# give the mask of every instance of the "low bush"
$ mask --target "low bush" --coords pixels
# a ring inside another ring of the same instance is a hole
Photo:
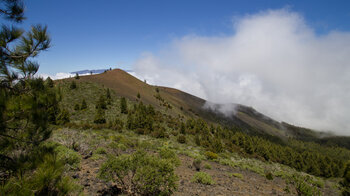
[[[265,177],[269,180],[273,180],[274,178],[273,174],[270,172],[266,174]]]
[[[212,166],[210,164],[206,163],[204,166],[205,169],[212,169]]]
[[[122,191],[127,194],[134,195],[170,195],[176,190],[178,177],[174,174],[174,167],[170,160],[162,159],[157,156],[147,154],[146,152],[139,151],[129,155],[123,155],[116,157],[109,157],[107,161],[101,166],[99,176],[102,179],[115,182],[121,185]]]
[[[201,159],[195,159],[192,164],[193,166],[196,170],[196,171],[200,171],[201,167],[201,161],[202,163]]]
[[[107,154],[107,150],[106,149],[102,147],[98,147],[95,151],[96,154]]]
[[[66,164],[70,166],[73,169],[77,169],[80,165],[81,157],[78,153],[73,150],[68,148],[65,146],[59,144],[55,144],[57,145],[54,151],[57,155],[57,158],[62,161]]]
[[[232,177],[236,177],[242,179],[243,179],[243,175],[239,173],[230,173],[229,176]]]
[[[182,143],[186,143],[186,136],[182,134],[178,136],[177,140],[178,142],[184,144]]]
[[[55,155],[51,154],[47,154],[43,159],[43,161],[38,167],[32,175],[24,175],[20,178],[13,177],[7,181],[8,182],[0,187],[0,195],[78,195],[81,191],[81,187],[74,183],[73,179],[69,177],[64,175],[64,161],[58,159]]]
[[[197,172],[193,177],[191,181],[194,182],[207,185],[212,185],[216,183],[214,181],[210,175],[204,172]]]
[[[208,158],[206,159],[213,160],[218,158],[218,155],[217,154],[210,151],[207,151],[205,154],[205,156]]]
[[[167,159],[171,161],[175,166],[179,166],[181,163],[181,162],[177,156],[175,152],[175,151],[172,150],[167,147],[162,147],[159,152],[160,157],[163,159]]]

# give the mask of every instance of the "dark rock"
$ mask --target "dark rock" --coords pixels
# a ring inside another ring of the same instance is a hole
[[[71,177],[75,179],[76,179],[80,177],[79,174],[75,174]]]
[[[83,159],[87,159],[91,157],[93,153],[92,152],[91,150],[88,154],[83,157]]]
[[[123,192],[122,191],[119,187],[116,186],[118,185],[113,185],[109,183],[106,185],[108,186],[100,190],[98,190],[99,195],[104,196],[108,196],[119,195]]]

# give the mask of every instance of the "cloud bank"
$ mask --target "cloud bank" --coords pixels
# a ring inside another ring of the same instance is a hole
[[[54,80],[68,78],[73,77],[76,75],[74,74],[62,72],[60,72],[53,75],[51,74],[42,73],[37,74],[38,76],[43,78],[44,79],[48,78],[49,77]]]
[[[276,119],[298,125],[325,131],[331,130],[341,134],[350,135],[350,32],[332,31],[323,35],[316,34],[312,28],[308,26],[303,17],[297,13],[286,9],[270,10],[242,17],[233,21],[233,31],[232,35],[211,37],[194,35],[189,35],[173,41],[166,49],[156,54],[145,53],[134,65],[134,70],[137,76],[146,79],[149,83],[177,88],[201,97],[215,103],[239,103],[254,107],[259,111]]]

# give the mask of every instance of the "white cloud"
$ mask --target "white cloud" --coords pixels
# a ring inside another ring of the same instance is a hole
[[[238,18],[234,23],[234,34],[227,36],[208,37],[192,35],[186,36],[171,43],[167,49],[156,55],[152,54],[145,54],[135,63],[134,70],[137,75],[150,81],[154,84],[174,87],[194,94],[216,103],[239,103],[251,106],[264,113],[276,119],[307,127],[323,130],[333,130],[340,134],[350,135],[350,125],[348,121],[350,114],[350,32],[341,32],[333,31],[323,35],[316,35],[312,28],[307,25],[302,16],[297,13],[284,9],[270,10]]]
[[[49,77],[54,80],[67,78],[74,77],[75,75],[75,74],[60,72],[58,73],[54,74],[56,75],[48,74],[44,73],[38,74],[38,76],[43,78],[45,79]]]

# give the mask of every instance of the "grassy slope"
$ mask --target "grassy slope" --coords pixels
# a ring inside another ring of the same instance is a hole
[[[81,76],[79,82],[87,82],[96,83],[112,90],[119,96],[123,96],[131,100],[137,100],[137,94],[140,93],[141,99],[144,103],[153,105],[156,109],[166,111],[166,113],[174,116],[181,115],[189,117],[199,116],[209,122],[218,123],[229,126],[234,125],[242,128],[251,133],[270,135],[276,136],[284,140],[290,137],[302,140],[310,141],[314,141],[322,143],[327,143],[326,135],[322,135],[322,141],[317,137],[321,136],[312,131],[313,130],[292,126],[286,126],[286,124],[278,122],[254,110],[253,108],[238,104],[235,109],[239,112],[237,114],[229,117],[203,108],[206,101],[200,98],[176,89],[165,87],[159,87],[153,86],[141,81],[122,70],[116,69],[101,74],[85,76]],[[161,106],[161,102],[155,98],[156,92],[156,88],[158,88],[160,96],[164,99],[166,103],[172,106],[171,111]],[[343,140],[340,144],[345,147],[347,143],[350,139],[348,137],[345,142]],[[332,144],[336,144],[338,139],[339,138],[332,138]]]
[[[96,178],[96,174],[100,165],[106,159],[107,154],[129,153],[138,148],[146,149],[150,152],[157,152],[161,146],[168,146],[175,150],[180,157],[182,164],[177,170],[177,174],[180,178],[180,186],[177,195],[182,195],[189,193],[197,194],[196,190],[200,190],[203,193],[211,193],[212,195],[233,193],[240,194],[254,193],[260,195],[264,194],[268,195],[273,194],[286,194],[283,189],[288,188],[295,195],[296,191],[297,182],[307,180],[307,184],[312,184],[318,190],[327,195],[332,195],[336,194],[335,183],[333,181],[317,178],[280,164],[264,162],[254,159],[242,157],[236,153],[227,153],[220,154],[218,159],[211,161],[206,159],[204,149],[195,145],[194,137],[188,135],[188,142],[185,144],[179,144],[176,140],[176,136],[171,134],[172,129],[168,127],[170,138],[158,139],[143,135],[138,135],[133,132],[124,129],[120,132],[112,130],[81,130],[72,128],[68,129],[64,128],[55,130],[53,135],[52,140],[71,148],[72,144],[78,145],[80,156],[84,157],[90,151],[94,152],[92,157],[88,159],[82,159],[80,171],[71,171],[72,175],[79,174],[78,182],[84,187],[84,193],[94,195],[101,189],[105,189],[106,183]],[[78,123],[87,121],[92,122],[96,111],[94,106],[100,94],[106,94],[105,86],[95,83],[82,80],[74,80],[78,83],[77,88],[73,90],[69,89],[70,80],[58,81],[64,95],[62,102],[62,107],[68,108],[73,122]],[[215,181],[221,182],[211,186],[203,186],[189,181],[195,172],[191,168],[192,161],[196,158],[204,159],[205,163],[212,165],[214,169],[209,169],[205,170],[213,176]],[[106,116],[108,120],[121,119],[126,123],[126,114],[120,114],[119,102],[120,100],[117,93],[112,93],[112,104],[107,107]],[[74,111],[74,105],[81,102],[83,98],[87,101],[88,109],[81,111]],[[242,173],[247,180],[232,178],[232,173]],[[264,178],[266,173],[272,173],[276,178],[272,181],[268,181]],[[104,148],[107,153],[100,154],[96,153],[96,148]],[[229,186],[233,184],[240,188]],[[131,108],[132,102],[128,101]],[[161,107],[168,114],[171,110],[166,111]]]

